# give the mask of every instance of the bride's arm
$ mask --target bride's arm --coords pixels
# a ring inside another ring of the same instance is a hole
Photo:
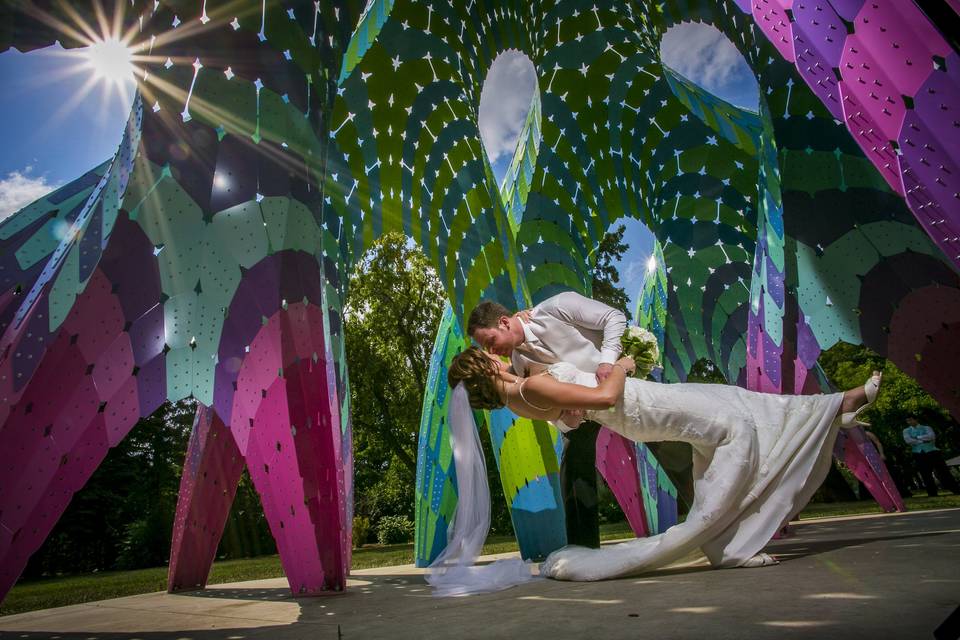
[[[627,370],[632,370],[635,366],[631,358],[621,358],[613,368],[613,373],[596,387],[591,387],[558,381],[548,375],[534,377],[527,380],[523,390],[528,400],[536,404],[554,409],[591,409],[598,410],[607,409],[615,405],[623,393]]]

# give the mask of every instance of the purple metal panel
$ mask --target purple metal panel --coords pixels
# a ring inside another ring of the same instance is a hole
[[[956,75],[958,64],[944,64],[944,59],[955,59],[957,54],[913,2],[866,3],[862,0],[834,0],[827,2],[794,2],[790,0],[754,0],[751,5],[754,21],[787,61],[794,62],[803,78],[834,116],[838,115],[832,81],[826,72],[836,54],[837,40],[832,35],[841,31],[838,19],[843,19],[846,33],[839,68],[842,78],[838,86],[843,118],[852,136],[892,189],[906,199],[909,207],[933,240],[953,263],[960,268],[960,190],[958,186],[957,157],[951,152],[960,145],[942,140],[935,152],[917,144],[900,160],[891,142],[895,140],[901,152],[908,140],[921,139],[927,143],[941,134],[952,137],[960,133],[956,127],[960,90]],[[790,9],[796,22],[790,23],[785,10]]]
[[[792,9],[794,17],[792,28],[797,43],[795,47],[799,56],[805,48],[816,51],[825,65],[827,71],[839,65],[847,34],[847,30],[843,20],[828,3],[807,1],[795,3]]]
[[[131,377],[134,365],[132,349],[128,333],[120,332],[103,350],[94,362],[94,368],[91,375],[97,390],[97,396],[104,401],[112,397]]]
[[[960,260],[960,127],[956,126],[960,119],[960,56],[954,53],[946,58],[945,68],[933,71],[918,91],[914,100],[914,109],[907,113],[898,140],[908,201],[923,226],[948,256],[956,261]]]
[[[801,75],[807,84],[837,120],[843,120],[843,115],[838,81],[830,65],[816,49],[810,48],[798,49],[796,64]]]
[[[102,353],[123,329],[125,323],[121,306],[111,291],[112,285],[99,269],[90,279],[83,294],[86,304],[75,306],[63,325],[64,329],[77,336],[76,344],[88,362],[94,362],[96,356]]]
[[[141,367],[163,353],[165,342],[164,313],[162,305],[157,302],[139,317],[132,320],[128,329],[135,365]]]
[[[165,357],[162,353],[140,366],[136,376],[138,387],[138,394],[141,416],[151,415],[166,399],[166,364]]]
[[[847,21],[852,22],[864,4],[865,0],[830,0],[830,3],[838,15]]]

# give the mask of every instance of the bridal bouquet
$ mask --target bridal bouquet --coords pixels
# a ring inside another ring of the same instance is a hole
[[[636,363],[635,377],[642,379],[646,378],[659,361],[660,357],[657,338],[649,331],[638,326],[630,326],[624,333],[621,340],[623,355],[631,357]]]

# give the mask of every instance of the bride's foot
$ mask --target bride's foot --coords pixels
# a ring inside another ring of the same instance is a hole
[[[776,558],[766,553],[761,552],[750,558],[740,566],[743,568],[751,568],[775,565],[781,563]]]
[[[836,421],[842,428],[852,428],[858,426],[868,427],[870,425],[859,420],[859,415],[869,407],[876,400],[882,377],[882,372],[874,371],[870,379],[862,386],[845,392],[840,411]]]

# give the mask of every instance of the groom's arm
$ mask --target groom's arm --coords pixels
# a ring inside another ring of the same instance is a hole
[[[554,312],[556,316],[574,325],[593,330],[602,330],[603,334],[599,363],[611,365],[619,358],[622,349],[621,344],[621,339],[626,327],[626,317],[622,312],[598,301],[583,296],[574,292],[565,292],[555,297]]]

